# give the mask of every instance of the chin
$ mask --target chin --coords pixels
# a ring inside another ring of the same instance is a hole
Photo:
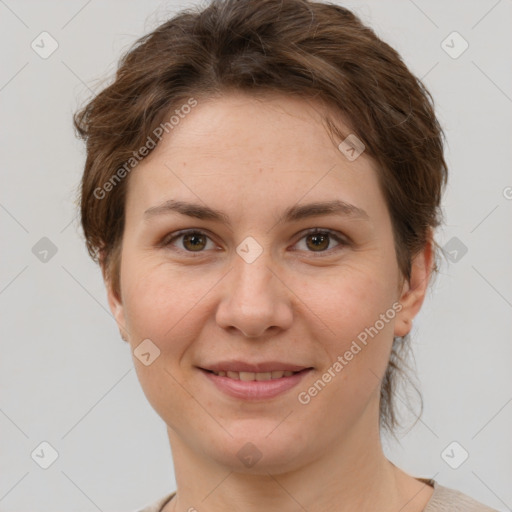
[[[279,426],[279,421],[242,421],[236,425],[226,426],[226,430],[231,434],[223,437],[218,443],[213,440],[200,443],[205,445],[205,450],[216,462],[225,466],[232,471],[240,473],[259,474],[263,475],[284,473],[296,469],[307,462],[306,458],[313,457],[314,447],[312,443],[308,443],[300,432],[292,431],[288,428]]]

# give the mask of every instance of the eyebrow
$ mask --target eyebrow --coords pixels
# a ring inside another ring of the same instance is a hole
[[[337,214],[338,215],[356,219],[369,220],[368,214],[362,209],[344,201],[340,200],[331,200],[333,201],[311,203],[304,205],[295,205],[287,208],[279,218],[276,224],[284,222],[292,222],[316,216]],[[144,212],[144,216],[146,220],[158,215],[168,214],[174,212],[191,217],[206,220],[210,220],[222,222],[231,228],[231,223],[228,216],[224,212],[204,205],[175,200],[170,199],[159,205],[151,207]]]

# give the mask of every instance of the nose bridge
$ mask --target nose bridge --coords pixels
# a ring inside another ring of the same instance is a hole
[[[269,268],[274,266],[271,250],[268,243],[259,236],[257,241],[253,236],[247,236],[236,248],[236,254],[233,259],[234,271],[233,279],[235,282],[235,292],[240,294],[241,297],[253,298],[256,293],[270,294],[272,285],[273,275]]]
[[[292,316],[284,287],[271,270],[274,267],[270,250],[256,247],[250,239],[245,246],[242,242],[237,248],[237,253],[234,258],[232,270],[224,289],[225,291],[217,311],[217,323],[224,328],[235,328],[242,332],[245,336],[256,337],[263,335],[268,328],[277,327],[284,329],[289,327]]]
[[[240,257],[236,258],[234,264],[235,266],[233,276],[235,283],[235,293],[239,293],[242,298],[256,298],[257,295],[264,299],[263,295],[268,295],[267,299],[271,299],[273,282],[272,284],[273,275],[269,267],[273,266],[267,250],[266,253],[261,255],[254,261],[249,262]]]

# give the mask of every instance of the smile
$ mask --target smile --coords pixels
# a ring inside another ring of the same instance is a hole
[[[224,395],[241,400],[254,401],[259,401],[268,400],[283,394],[298,385],[303,378],[314,369],[310,367],[295,370],[288,369],[284,369],[261,371],[241,371],[214,369],[216,370],[199,369],[206,378],[211,387],[213,383],[213,389],[220,392]]]
[[[289,377],[298,372],[289,371],[281,370],[276,370],[268,372],[245,372],[227,371],[211,372],[216,375],[222,377],[227,377],[231,379],[237,380],[248,381],[266,381],[275,379],[279,379],[283,377]]]

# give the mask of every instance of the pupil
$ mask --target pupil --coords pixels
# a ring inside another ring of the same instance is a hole
[[[313,247],[321,249],[326,249],[328,245],[328,236],[327,236],[323,234],[314,234],[309,237],[313,242]]]
[[[204,236],[199,234],[187,234],[184,238],[184,244],[190,243],[193,251],[196,251],[203,248],[204,242]]]

